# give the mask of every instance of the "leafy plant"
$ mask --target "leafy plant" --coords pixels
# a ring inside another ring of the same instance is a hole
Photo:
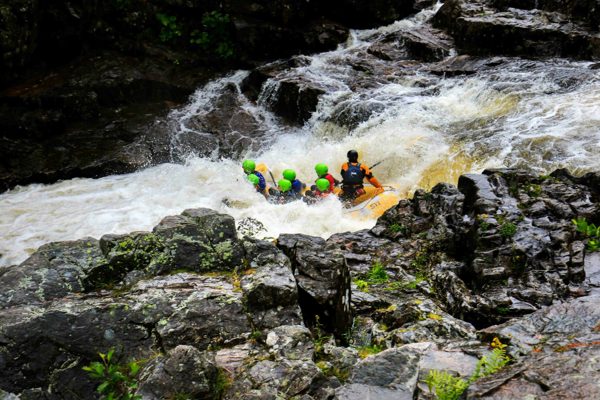
[[[499,232],[502,237],[507,238],[514,236],[516,233],[517,229],[515,224],[510,222],[504,222],[500,227]]]
[[[572,220],[573,223],[576,227],[577,231],[581,233],[589,239],[587,245],[588,251],[592,252],[600,250],[600,226],[598,227],[594,224],[588,224],[585,218],[580,217]]]
[[[169,42],[178,37],[182,37],[182,29],[180,25],[177,21],[177,17],[161,13],[156,13],[156,17],[161,25],[161,29],[159,37],[162,42]]]
[[[81,368],[88,373],[90,377],[101,382],[96,391],[102,395],[105,400],[137,400],[143,397],[134,394],[138,385],[135,378],[140,370],[140,365],[138,361],[132,361],[123,365],[116,364],[113,358],[115,350],[111,348],[106,354],[98,353],[102,362],[92,362],[88,365]]]
[[[452,375],[446,371],[431,370],[424,380],[428,387],[430,392],[434,393],[437,399],[442,400],[456,400],[460,398],[469,385],[478,379],[494,374],[504,367],[510,360],[505,351],[506,345],[502,344],[498,338],[494,338],[491,344],[492,352],[484,356],[479,360],[473,373],[467,380]]]
[[[369,283],[374,284],[379,284],[387,282],[390,279],[383,265],[379,262],[375,262],[372,266],[367,275]]]
[[[478,362],[476,366],[475,370],[473,374],[469,379],[469,383],[473,382],[478,379],[487,376],[491,375],[495,373],[501,369],[509,362],[509,358],[506,354],[504,348],[497,347],[493,349],[491,353],[482,357]]]
[[[430,392],[434,393],[437,399],[442,400],[457,400],[468,387],[469,383],[463,379],[456,377],[445,371],[431,370],[425,379],[425,380]]]
[[[395,233],[401,232],[402,233],[406,233],[407,229],[404,225],[396,223],[394,223],[390,225],[388,229],[392,232]]]
[[[234,48],[230,33],[231,18],[227,15],[215,10],[215,11],[205,13],[202,18],[202,30],[193,30],[190,36],[190,43],[198,46],[205,51],[212,52],[218,57],[222,59],[230,59],[234,54]]]

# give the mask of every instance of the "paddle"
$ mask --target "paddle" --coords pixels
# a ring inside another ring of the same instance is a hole
[[[369,168],[372,169],[377,166],[381,164],[382,163],[388,159],[384,159],[374,164]]]
[[[272,170],[268,170],[270,176],[272,180],[275,187],[277,187],[277,184],[271,171]]]

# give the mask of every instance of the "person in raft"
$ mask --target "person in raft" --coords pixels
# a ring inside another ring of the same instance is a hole
[[[242,166],[245,174],[248,176],[249,180],[254,178],[250,176],[253,175],[257,177],[259,181],[257,188],[257,191],[264,193],[266,186],[266,181],[263,175],[258,171],[256,171],[256,163],[252,160],[244,160]]]
[[[373,175],[368,166],[362,164],[358,162],[358,152],[355,150],[351,150],[347,153],[348,161],[341,166],[342,186],[342,192],[340,195],[340,199],[347,201],[351,201],[365,193],[363,182],[365,178],[375,187],[380,189],[383,187],[380,183]]]
[[[247,179],[254,187],[257,192],[262,194],[266,196],[265,191],[260,189],[260,179],[257,175],[253,174],[249,174],[248,176],[247,174]]]
[[[292,184],[292,190],[299,194],[302,194],[302,190],[305,188],[305,184],[303,184],[300,180],[296,179],[296,173],[294,170],[290,169],[285,169],[283,172],[283,178],[290,181]]]
[[[330,181],[324,178],[321,178],[316,181],[316,185],[314,185],[314,190],[310,190],[306,192],[306,196],[302,199],[309,204],[313,204],[332,194],[333,193],[330,187]]]
[[[323,163],[319,163],[315,165],[315,171],[317,175],[317,180],[320,179],[327,179],[330,183],[330,187],[329,192],[333,192],[334,188],[340,183],[329,173],[328,172],[328,166]],[[314,184],[311,188],[312,190],[316,190],[316,183],[315,181],[315,186]]]
[[[278,188],[269,188],[269,196],[268,200],[273,203],[280,204],[285,204],[294,201],[299,200],[303,197],[299,193],[293,190],[292,186],[292,182],[286,179],[282,179],[278,181]]]

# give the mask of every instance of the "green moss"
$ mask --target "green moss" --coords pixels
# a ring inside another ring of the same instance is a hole
[[[218,370],[216,379],[212,389],[213,396],[213,400],[219,400],[223,398],[228,389],[231,385],[232,381],[226,371],[220,368]]]
[[[500,227],[499,232],[501,236],[505,238],[509,238],[515,235],[517,231],[517,228],[515,224],[510,222],[504,222]]]
[[[367,345],[369,346],[364,346],[357,348],[359,357],[363,359],[371,355],[376,354],[384,350],[383,346],[375,345]]]
[[[537,184],[529,184],[526,189],[528,194],[533,197],[539,197],[542,193],[542,189],[541,185]]]

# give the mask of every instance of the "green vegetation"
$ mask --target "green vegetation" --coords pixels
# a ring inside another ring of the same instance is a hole
[[[377,345],[367,345],[369,346],[365,346],[359,347],[357,348],[359,357],[363,359],[371,355],[376,354],[384,350],[383,346]]]
[[[500,226],[499,231],[500,235],[504,238],[509,238],[515,235],[517,230],[517,228],[515,224],[510,222],[505,222]]]
[[[455,400],[459,399],[470,384],[481,378],[494,374],[507,365],[510,360],[505,351],[506,345],[502,344],[498,338],[494,338],[491,344],[493,348],[492,352],[484,356],[479,360],[473,373],[467,381],[463,379],[452,375],[446,371],[431,370],[424,381],[427,385],[430,391],[435,394],[436,398],[440,400]]]
[[[138,386],[136,377],[140,369],[139,361],[132,361],[126,364],[121,365],[114,362],[114,349],[110,349],[106,354],[99,353],[102,362],[92,362],[88,365],[83,367],[84,371],[88,372],[90,377],[101,382],[97,388],[96,391],[102,395],[102,398],[109,400],[137,400],[143,397],[134,394]]]
[[[538,184],[531,184],[527,186],[527,192],[530,196],[535,197],[539,197],[542,193],[542,187]]]
[[[401,233],[405,234],[407,232],[407,228],[404,225],[395,223],[393,224],[391,224],[388,229],[392,232],[395,233]]]
[[[156,17],[159,22],[161,26],[161,30],[159,34],[160,40],[165,43],[173,40],[177,38],[182,36],[182,29],[181,25],[177,21],[177,17],[161,13],[156,13]]]
[[[381,284],[386,282],[390,279],[382,263],[376,261],[372,266],[367,276],[368,278],[368,282],[372,284]]]
[[[159,12],[155,14],[156,18],[160,25],[159,39],[164,43],[172,43],[179,39],[183,39],[183,43],[188,42],[190,45],[198,47],[207,54],[211,55],[223,60],[231,59],[234,55],[234,46],[231,33],[231,20],[229,15],[214,10],[214,11],[204,13],[201,19],[201,27],[197,29],[192,29],[187,27],[174,16]],[[174,61],[179,64],[179,59]]]
[[[588,224],[585,218],[580,217],[571,221],[576,227],[577,231],[583,234],[588,239],[587,246],[588,251],[592,252],[600,250],[600,227],[598,227],[594,224]]]
[[[350,371],[345,369],[341,369],[337,367],[326,361],[320,361],[316,363],[317,367],[321,370],[326,377],[334,376],[338,378],[340,382],[345,383],[349,377]]]
[[[462,394],[469,386],[468,382],[463,379],[456,377],[445,371],[431,370],[424,381],[427,385],[430,392],[434,393],[437,399],[442,400],[454,400],[459,399]]]
[[[231,21],[229,15],[217,11],[213,11],[204,14],[202,18],[202,30],[195,30],[191,32],[190,39],[190,43],[198,46],[203,50],[214,54],[221,59],[230,59],[234,54],[234,47],[231,38],[230,29]]]
[[[225,394],[227,390],[231,385],[231,380],[227,373],[223,369],[219,368],[218,371],[215,383],[213,387],[213,399],[222,399]]]
[[[364,292],[368,292],[369,282],[359,279],[355,279],[354,282],[359,290]]]
[[[360,291],[367,292],[370,285],[381,284],[385,283],[389,281],[389,277],[382,263],[376,261],[372,266],[367,274],[363,278],[365,279],[355,279],[354,282]]]

